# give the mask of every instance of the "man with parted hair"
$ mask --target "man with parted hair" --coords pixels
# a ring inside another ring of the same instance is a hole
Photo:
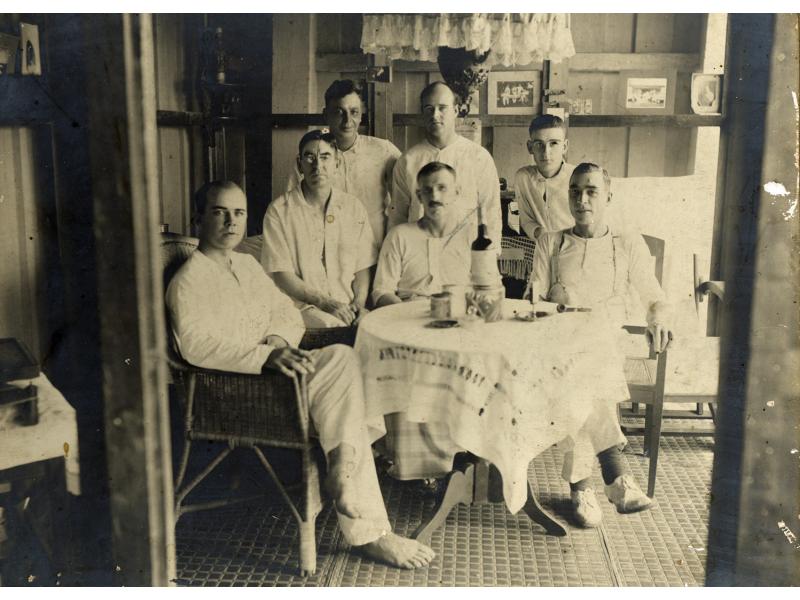
[[[496,168],[491,155],[481,146],[457,134],[455,129],[457,113],[454,92],[443,82],[434,82],[424,88],[420,96],[421,109],[425,130],[425,140],[413,146],[401,155],[394,168],[392,198],[388,214],[388,225],[390,229],[400,223],[415,222],[422,216],[423,210],[416,193],[417,189],[417,175],[421,167],[431,162],[440,162],[450,165],[458,173],[460,194],[453,208],[460,221],[465,220],[469,223],[473,239],[476,235],[478,219],[477,208],[481,207],[482,217],[494,246],[499,252],[501,239],[501,214],[499,181]]]
[[[377,478],[370,443],[385,432],[382,422],[366,422],[361,372],[354,350],[341,344],[309,351],[296,348],[304,332],[302,318],[290,299],[279,290],[252,256],[234,251],[244,235],[247,221],[247,202],[243,191],[233,182],[213,182],[204,186],[196,196],[196,216],[199,226],[199,246],[173,278],[168,287],[166,297],[174,340],[182,357],[198,367],[258,375],[263,370],[276,370],[288,376],[304,375],[308,380],[309,413],[329,466],[325,486],[333,498],[340,526],[346,540],[369,556],[398,567],[411,568],[426,565],[433,557],[433,551],[425,545],[392,533]]]
[[[389,231],[381,249],[372,296],[377,307],[395,303],[418,296],[425,296],[442,291],[443,285],[468,285],[470,281],[470,244],[474,236],[472,230],[459,220],[454,208],[460,194],[456,172],[451,166],[440,162],[431,162],[421,168],[417,176],[417,196],[424,209],[424,215],[416,222],[399,224]]]
[[[568,197],[574,225],[556,232],[546,232],[539,237],[534,254],[529,290],[534,301],[541,299],[568,305],[590,307],[594,312],[604,312],[615,326],[638,321],[646,314],[648,340],[657,352],[663,351],[673,338],[671,308],[655,276],[651,256],[641,235],[630,232],[619,234],[606,225],[606,211],[611,199],[610,178],[606,170],[594,163],[581,163],[575,167],[569,180]],[[570,483],[571,497],[577,520],[585,526],[598,526],[603,515],[590,483],[590,475],[598,456],[607,494],[620,513],[649,509],[651,501],[640,489],[621,459],[619,447],[627,443],[616,418],[616,400],[612,398],[587,420],[586,425],[576,437],[568,441],[562,476]]]
[[[566,125],[559,116],[545,114],[536,117],[530,122],[527,146],[529,154],[533,156],[535,164],[522,167],[516,172],[514,180],[515,199],[519,207],[521,229],[529,239],[536,240],[544,232],[561,230],[573,226],[574,220],[570,212],[567,191],[574,166],[567,163],[565,157],[569,144],[566,134]]]
[[[281,290],[293,299],[300,310],[306,327],[335,327],[351,325],[365,313],[370,283],[370,269],[376,264],[378,249],[366,210],[358,198],[332,185],[338,168],[339,154],[334,136],[321,130],[311,130],[300,139],[296,163],[304,176],[298,187],[274,200],[267,209],[263,222],[262,266]]]
[[[335,138],[339,151],[340,165],[332,180],[333,186],[358,198],[366,209],[376,242],[380,244],[385,237],[386,223],[386,212],[390,199],[392,170],[401,152],[390,141],[358,133],[363,111],[363,89],[357,82],[347,79],[334,81],[327,89],[324,96],[325,105],[323,115],[327,126]],[[299,187],[302,173],[295,167],[287,186],[287,192]]]

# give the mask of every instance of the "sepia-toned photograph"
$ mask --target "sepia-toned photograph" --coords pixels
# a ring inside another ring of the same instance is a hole
[[[629,78],[626,82],[626,108],[643,109],[663,109],[666,107],[667,87],[668,83],[666,78]]]
[[[488,114],[533,115],[541,100],[541,90],[539,80],[541,73],[535,71],[507,72],[489,73],[488,84],[489,91],[488,96]]]
[[[430,12],[474,8],[461,4],[386,6],[336,13],[298,3],[285,13],[201,3],[184,12],[168,3],[161,12],[67,12],[12,2],[0,16],[0,587],[3,600],[41,588],[203,588],[237,587],[324,588],[418,588],[424,594],[494,587],[527,595],[531,586],[553,593],[649,594],[640,588],[769,588],[770,595],[800,585],[800,247],[798,208],[798,15],[785,13],[647,13],[636,4],[616,13]]]

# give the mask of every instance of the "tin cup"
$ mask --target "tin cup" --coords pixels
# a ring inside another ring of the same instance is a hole
[[[466,313],[466,295],[472,291],[471,286],[451,284],[443,286],[444,291],[451,294],[450,305],[450,318],[457,319],[463,317]]]
[[[431,316],[437,320],[447,319],[451,318],[451,296],[450,292],[443,292],[431,295]]]

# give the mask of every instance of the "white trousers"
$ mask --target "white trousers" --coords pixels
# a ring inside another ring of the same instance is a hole
[[[337,513],[339,524],[346,541],[356,547],[373,541],[391,529],[377,477],[371,446],[371,442],[385,433],[381,418],[371,425],[365,422],[365,409],[362,376],[355,352],[348,346],[338,344],[319,349],[311,350],[317,370],[308,377],[309,407],[311,419],[325,455],[345,442],[355,449],[356,469],[352,476],[361,517],[353,519]]]
[[[617,416],[616,405],[610,402],[603,402],[597,404],[589,415],[585,423],[574,438],[568,438],[557,445],[565,450],[562,471],[562,477],[571,484],[590,477],[597,464],[597,454],[614,446],[626,443],[626,439],[620,428]]]

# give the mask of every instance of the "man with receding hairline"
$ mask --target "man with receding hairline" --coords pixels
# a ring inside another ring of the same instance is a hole
[[[420,100],[425,130],[425,140],[415,145],[402,154],[395,165],[393,177],[392,199],[388,213],[388,225],[389,229],[400,223],[415,222],[422,216],[423,211],[417,195],[417,175],[421,167],[431,162],[440,162],[450,165],[459,175],[460,195],[453,208],[460,221],[468,220],[473,237],[477,234],[477,207],[481,206],[483,219],[487,227],[488,235],[499,253],[501,238],[501,214],[499,180],[493,158],[485,148],[455,133],[457,111],[453,91],[443,82],[433,82],[421,92]]]
[[[342,344],[309,351],[296,348],[304,332],[302,318],[290,299],[280,291],[252,255],[233,252],[244,236],[247,220],[247,201],[242,190],[232,182],[213,182],[204,186],[196,196],[196,216],[199,227],[199,246],[172,279],[166,293],[174,340],[182,357],[198,367],[257,375],[264,370],[277,370],[288,376],[304,375],[308,383],[309,414],[329,466],[325,486],[332,497],[344,538],[368,556],[402,568],[420,567],[429,563],[435,554],[428,546],[392,533],[376,474],[370,443],[386,431],[380,421],[367,423],[360,367],[353,349]]]

